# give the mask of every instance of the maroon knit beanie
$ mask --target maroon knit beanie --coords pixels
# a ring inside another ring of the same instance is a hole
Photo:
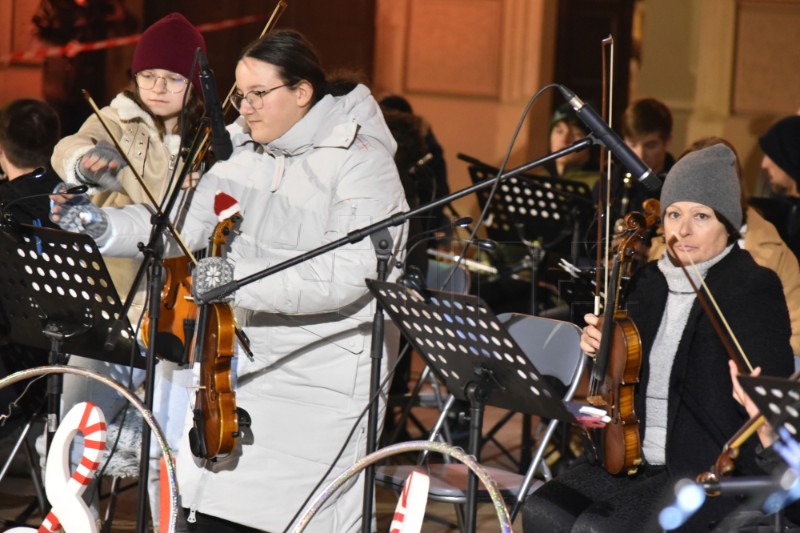
[[[132,75],[146,69],[165,69],[189,78],[192,68],[195,52],[198,47],[205,52],[206,48],[203,36],[185,17],[178,13],[171,13],[156,22],[144,31],[134,53],[131,71]],[[195,75],[193,81],[196,89],[200,89],[199,76],[199,67],[195,66]]]

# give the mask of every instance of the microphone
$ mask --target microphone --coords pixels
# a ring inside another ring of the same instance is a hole
[[[58,192],[39,193],[20,197],[13,200],[7,203],[0,203],[0,218],[5,221],[10,220],[11,216],[10,209],[13,205],[32,199],[51,196],[56,194],[63,195],[72,195],[83,194],[88,191],[88,186],[84,185],[77,185],[65,190]]]
[[[619,137],[602,119],[600,115],[588,104],[584,102],[569,89],[559,84],[559,89],[565,98],[575,111],[581,120],[595,135],[604,146],[614,154],[617,158],[632,174],[636,179],[651,191],[657,191],[661,186],[661,181]]]
[[[222,109],[217,91],[215,79],[212,71],[209,67],[208,61],[202,49],[198,48],[197,52],[200,69],[199,78],[207,113],[210,119],[211,135],[211,145],[217,161],[227,160],[232,153],[233,149],[230,134],[225,126],[224,113]]]

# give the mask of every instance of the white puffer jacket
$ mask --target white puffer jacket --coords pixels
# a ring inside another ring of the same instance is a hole
[[[234,300],[237,317],[251,340],[256,362],[238,356],[236,401],[252,416],[252,438],[229,457],[206,469],[196,466],[185,438],[178,452],[178,474],[183,506],[266,531],[282,531],[332,462],[366,404],[369,390],[371,324],[375,305],[364,280],[375,277],[376,255],[368,237],[239,289]],[[215,192],[220,189],[238,200],[243,217],[241,232],[234,238],[229,256],[234,262],[237,281],[408,208],[393,158],[396,145],[368,88],[360,86],[342,98],[325,97],[282,137],[264,147],[253,142],[240,123],[231,125],[235,153],[226,161],[217,164],[200,181],[182,232],[192,250],[205,242],[216,224],[213,206]],[[359,530],[363,483],[359,481],[337,495],[312,521],[306,530],[329,533]],[[147,235],[149,215],[140,205],[109,211],[111,230],[101,249],[104,254],[124,253]],[[324,486],[365,453],[366,416],[336,467]],[[396,353],[397,331],[387,323],[385,353]],[[405,228],[393,228],[394,251],[404,250]],[[382,365],[384,377],[390,363],[385,357]]]

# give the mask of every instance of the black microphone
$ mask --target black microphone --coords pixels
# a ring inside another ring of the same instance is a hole
[[[575,111],[581,120],[595,135],[604,146],[614,154],[639,182],[652,191],[657,191],[661,186],[661,181],[619,137],[603,120],[599,114],[588,104],[584,102],[569,89],[559,84],[559,89],[565,98]]]
[[[88,185],[77,185],[63,191],[57,192],[40,193],[19,197],[7,203],[0,203],[0,218],[3,220],[8,220],[11,216],[9,209],[15,204],[32,199],[43,197],[48,197],[54,195],[74,195],[87,193]]]
[[[198,48],[197,52],[200,69],[199,78],[207,113],[210,119],[211,135],[211,143],[215,156],[218,161],[227,160],[232,153],[233,149],[230,134],[225,127],[224,114],[217,91],[215,79],[212,71],[209,67],[208,61],[202,49]]]

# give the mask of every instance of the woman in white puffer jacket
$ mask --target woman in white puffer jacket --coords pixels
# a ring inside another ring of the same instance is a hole
[[[182,502],[200,531],[284,530],[307,496],[328,469],[368,401],[370,369],[370,340],[374,301],[364,281],[375,277],[376,255],[369,239],[330,252],[236,290],[232,301],[238,319],[250,339],[255,361],[236,357],[236,403],[252,417],[252,442],[238,444],[231,455],[212,464],[202,464],[190,454],[186,437],[179,448],[177,469]],[[309,44],[295,31],[277,31],[246,48],[236,68],[237,92],[232,101],[242,116],[231,126],[234,154],[226,161],[217,163],[200,181],[181,232],[191,249],[207,240],[217,222],[213,204],[217,191],[223,191],[239,202],[243,221],[227,255],[239,280],[408,208],[393,158],[395,143],[369,90],[360,85],[343,97],[327,95],[325,77]],[[107,226],[98,239],[103,254],[123,253],[148,234],[150,213],[140,205],[106,210],[100,218]],[[360,529],[363,483],[360,479],[336,494],[309,524],[308,531],[347,532]],[[366,418],[362,420],[328,481],[359,459],[365,452]],[[388,326],[383,353],[395,355],[398,331]],[[405,247],[405,228],[392,229],[394,252]],[[67,218],[65,206],[54,209],[55,218]],[[391,363],[384,358],[383,374]]]

